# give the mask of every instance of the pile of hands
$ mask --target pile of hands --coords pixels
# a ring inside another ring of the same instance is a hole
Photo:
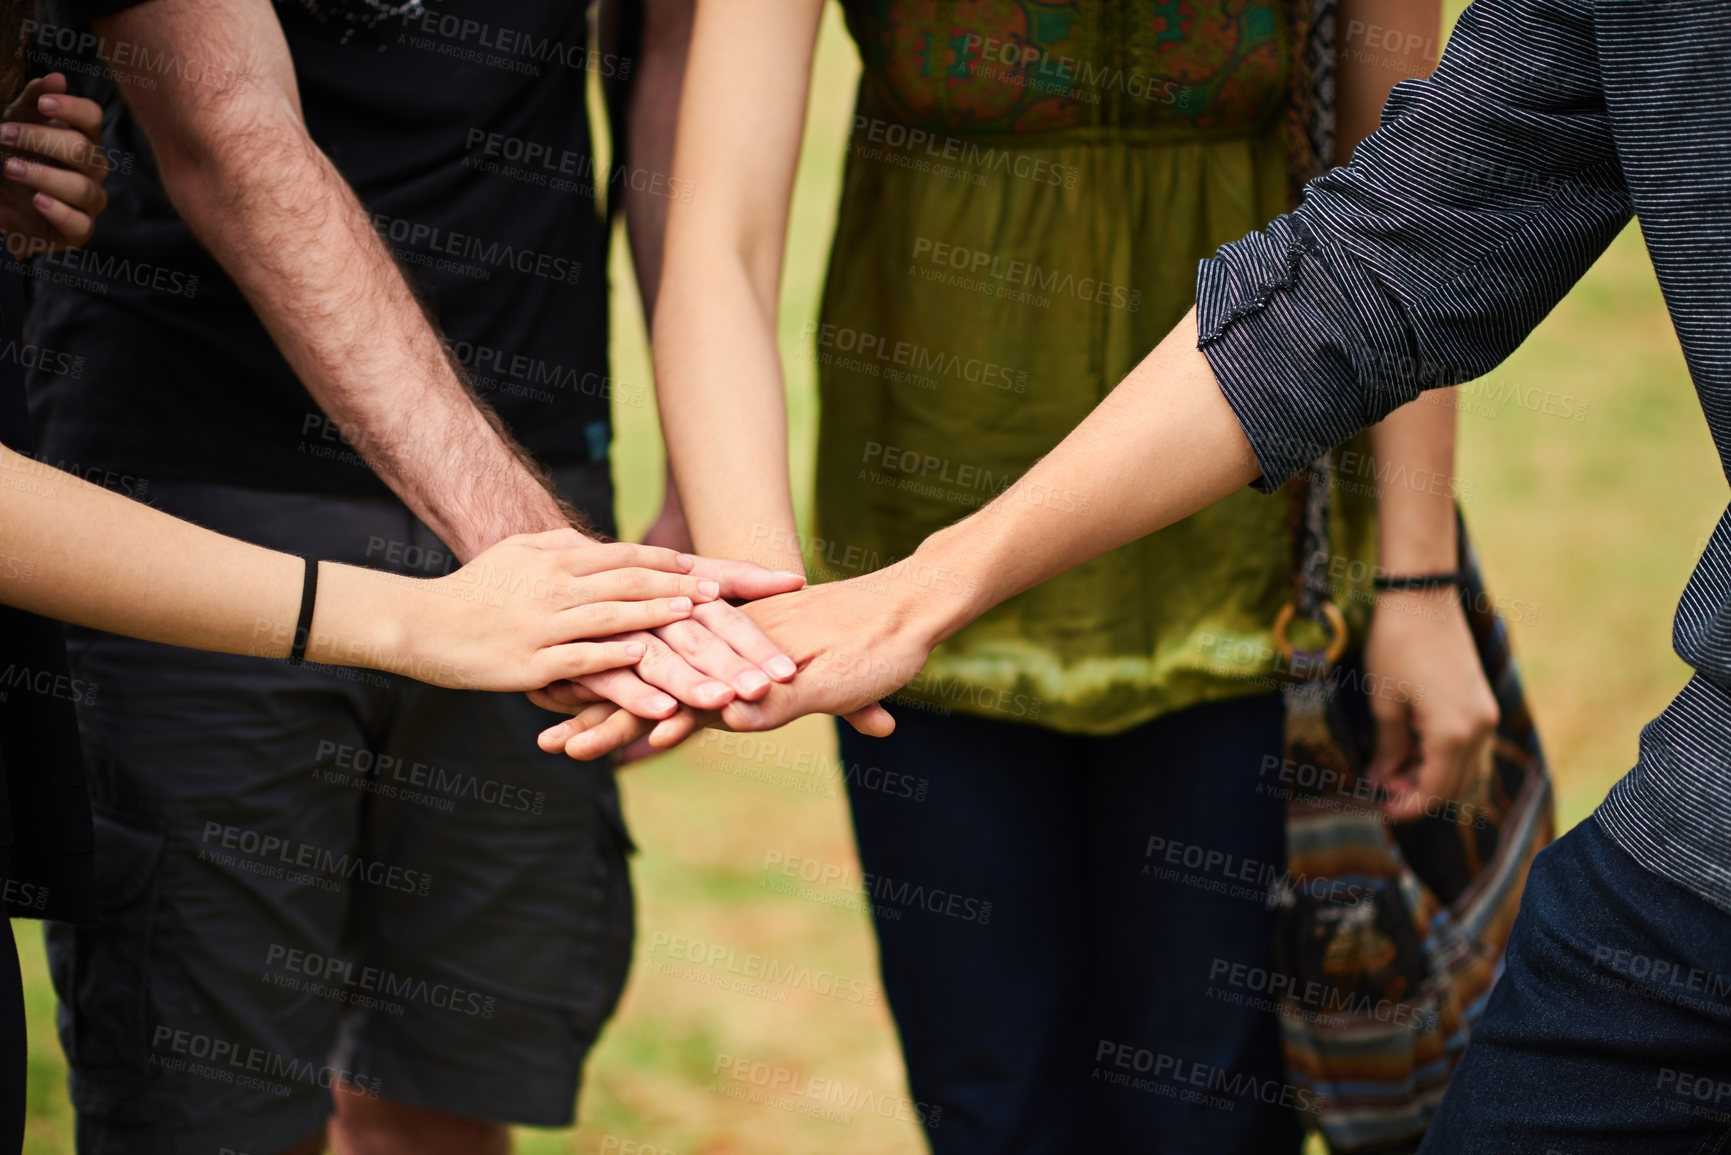
[[[570,529],[506,538],[445,577],[416,582],[424,596],[405,598],[401,645],[444,672],[427,679],[453,688],[525,692],[540,707],[571,716],[539,734],[541,749],[588,761],[619,750],[621,762],[674,747],[705,726],[750,732],[773,729],[809,712],[841,715],[863,734],[887,736],[895,722],[878,702],[915,677],[936,639],[877,584],[857,579],[808,588],[804,574],[768,570],[749,562],[712,559],[649,545],[593,542]]]

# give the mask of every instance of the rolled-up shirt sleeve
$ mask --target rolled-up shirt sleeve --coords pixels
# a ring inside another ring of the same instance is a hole
[[[1461,383],[1493,369],[1532,331],[1617,235],[1633,213],[1612,137],[1599,73],[1590,0],[1475,0],[1461,18],[1433,77],[1396,87],[1378,132],[1360,144],[1351,163],[1311,182],[1299,208],[1201,263],[1197,298],[1199,343],[1259,460],[1261,489],[1272,490],[1327,449],[1431,388]]]

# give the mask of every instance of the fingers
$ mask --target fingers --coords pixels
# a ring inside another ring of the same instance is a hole
[[[658,720],[672,715],[680,703],[667,693],[643,680],[635,669],[618,669],[585,676],[579,680],[583,689],[596,693],[606,701],[617,705],[640,717]],[[650,635],[638,635],[628,640],[642,641]]]
[[[539,548],[567,548],[571,551],[564,561],[567,572],[575,576],[584,576],[614,569],[635,568],[678,574],[691,573],[691,557],[667,549],[627,542],[597,543],[584,539],[579,545],[543,546]],[[536,539],[545,535],[531,535]]]
[[[568,607],[551,616],[550,637],[566,641],[651,630],[682,622],[690,617],[693,607],[690,597],[679,597],[637,601],[609,601]]]
[[[64,94],[64,79],[59,92],[44,91],[36,98],[34,106],[36,112],[43,120],[60,122],[81,134],[94,146],[100,143],[102,131],[103,109],[99,103],[88,98]],[[107,154],[103,154],[105,164]]]
[[[49,161],[81,174],[98,183],[107,178],[108,162],[106,154],[77,129],[17,122],[8,122],[0,126],[0,143],[9,151],[42,161]]]
[[[643,743],[648,748],[643,757],[650,753],[663,753],[682,743],[701,729],[718,721],[717,715],[712,712],[699,712],[683,707],[674,717],[657,722]]]
[[[36,193],[32,199],[32,205],[65,244],[75,247],[87,243],[94,233],[94,220],[90,215],[69,206],[43,193]],[[19,258],[26,238],[24,234],[15,234],[19,243],[11,243],[12,238],[8,238],[14,256]]]
[[[560,714],[575,714],[593,703],[603,700],[593,691],[585,688],[575,681],[561,680],[552,682],[541,688],[528,691],[526,695],[532,703],[543,709]]]
[[[720,588],[716,581],[685,574],[640,567],[624,567],[604,570],[582,578],[572,586],[572,590],[583,602],[632,601],[683,596],[697,603],[711,602],[719,598]]]
[[[1387,782],[1406,769],[1415,752],[1411,706],[1407,703],[1373,695],[1370,704],[1375,726],[1374,746],[1371,759],[1365,775],[1375,782]]]
[[[665,639],[665,630],[677,630],[679,623],[652,634],[636,635],[634,640],[647,639],[648,651],[635,670],[645,682],[663,689],[684,704],[706,710],[717,709],[733,700],[736,694],[729,684],[695,666],[673,648]],[[657,718],[669,715],[660,713]]]
[[[706,628],[735,653],[779,682],[790,681],[797,671],[796,663],[766,635],[758,624],[741,610],[722,601],[715,601],[698,607],[692,617],[693,622]],[[733,683],[745,698],[756,698],[762,691],[748,692],[737,683]]]
[[[761,668],[744,658],[715,632],[697,621],[694,615],[692,620],[679,622],[657,631],[657,635],[692,668],[727,685],[742,698],[758,699],[770,688],[771,680]],[[760,653],[769,644],[743,614],[725,603],[715,602],[704,607],[708,620],[721,622],[737,637],[746,633],[733,619],[743,620],[761,642],[756,648]],[[778,654],[783,663],[778,669],[792,667],[792,661]]]
[[[550,753],[563,752],[575,760],[590,761],[627,746],[646,735],[655,723],[635,716],[628,711],[603,702],[587,709],[577,716],[548,728],[537,739],[540,748]]]
[[[4,172],[7,180],[46,195],[93,218],[106,207],[107,197],[99,182],[80,173],[14,156],[5,159]]]
[[[44,77],[31,80],[12,102],[7,105],[0,117],[6,121],[37,121],[43,117],[38,107],[42,96],[64,94],[66,90],[66,77],[60,73],[51,73]]]
[[[799,716],[801,712],[795,699],[795,687],[774,686],[761,701],[735,699],[720,710],[720,722],[726,729],[743,732],[757,732],[775,729]]]
[[[723,598],[749,600],[790,592],[802,588],[806,583],[805,575],[786,571],[772,571],[748,562],[700,557],[695,557],[690,571],[693,575],[717,580],[720,584]]]
[[[579,642],[550,647],[541,652],[536,678],[568,686],[570,679],[634,665],[644,654],[646,647],[643,643],[612,640],[597,642]]]
[[[1487,717],[1471,712],[1462,712],[1457,716],[1432,722],[1421,720],[1420,761],[1413,773],[1391,784],[1391,797],[1383,808],[1393,821],[1412,821],[1434,812],[1438,805],[1461,798],[1488,756],[1494,736],[1495,713]]]

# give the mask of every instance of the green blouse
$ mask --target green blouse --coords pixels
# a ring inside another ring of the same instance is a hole
[[[922,539],[996,496],[1068,433],[1192,306],[1198,261],[1287,209],[1286,161],[1279,126],[1287,84],[1281,0],[1073,0],[848,0],[845,11],[864,63],[821,319],[813,334],[821,399],[814,574],[820,581],[854,576],[910,554]],[[1286,501],[1246,492],[1005,602],[940,647],[901,698],[916,704],[1089,734],[1112,734],[1190,704],[1272,690],[1277,666],[1269,627],[1291,588]],[[1368,577],[1375,554],[1372,479],[1337,478],[1334,525],[1338,594],[1355,637],[1368,621]],[[1023,493],[1061,516],[1099,500],[1087,492]],[[924,573],[913,577],[941,589],[968,576]]]

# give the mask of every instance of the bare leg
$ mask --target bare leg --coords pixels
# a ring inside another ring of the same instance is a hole
[[[324,1155],[326,1135],[322,1132],[292,1147],[279,1152],[278,1155]]]
[[[349,1093],[336,1093],[337,1114],[329,1127],[336,1155],[509,1155],[511,1148],[510,1130],[503,1125],[471,1119]]]

